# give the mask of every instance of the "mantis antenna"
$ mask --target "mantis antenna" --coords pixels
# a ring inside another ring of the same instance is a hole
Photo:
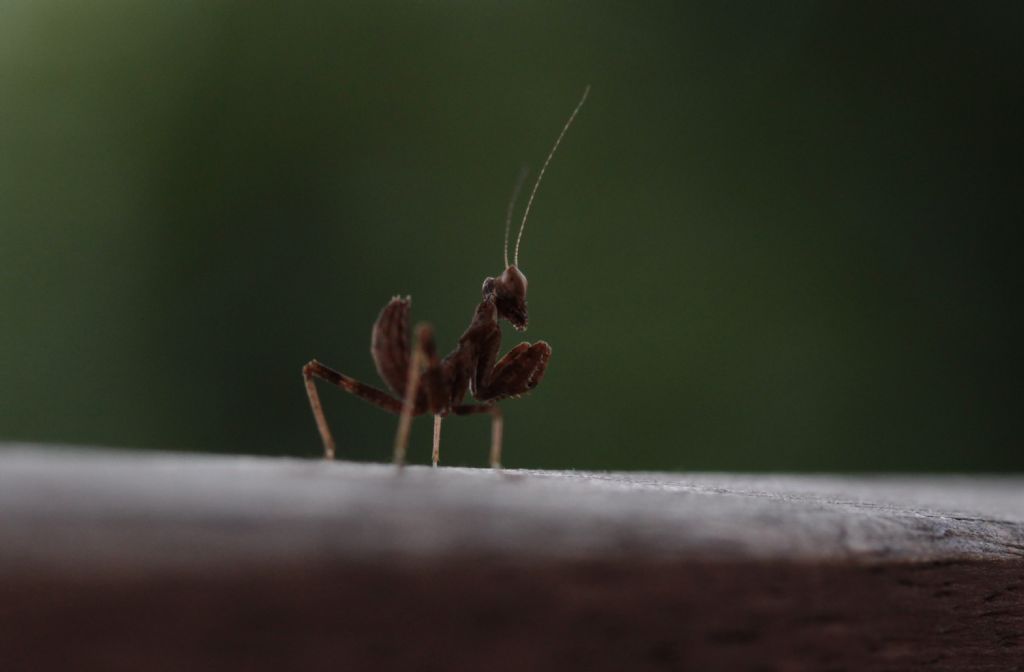
[[[557,149],[565,134],[570,127],[589,94],[590,86],[588,85],[585,89],[581,98],[562,129],[540,170],[526,205],[520,229],[516,241],[513,266],[518,267],[518,254],[521,240],[529,212],[534,199],[546,169]],[[506,266],[507,264],[507,253],[506,255]]]
[[[510,226],[515,204],[528,172],[527,166],[524,164],[516,181],[514,189],[507,209],[504,245],[504,261],[505,267],[509,267],[508,258],[508,246]]]

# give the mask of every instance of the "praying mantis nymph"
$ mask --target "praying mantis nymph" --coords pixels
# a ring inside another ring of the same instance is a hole
[[[394,446],[394,463],[404,465],[412,417],[429,413],[434,416],[432,464],[436,467],[439,459],[441,421],[447,416],[488,413],[492,415],[491,466],[500,469],[502,442],[502,415],[497,402],[524,395],[536,387],[544,376],[551,354],[551,347],[544,341],[519,343],[499,359],[501,340],[499,320],[507,320],[518,331],[526,331],[528,320],[526,298],[528,282],[519,265],[519,249],[529,212],[546,169],[589,93],[589,85],[563,127],[539,172],[525,207],[515,246],[512,264],[508,259],[509,230],[516,197],[526,173],[520,177],[507,211],[505,228],[504,271],[498,276],[484,279],[481,298],[469,326],[459,339],[455,349],[442,358],[438,357],[431,324],[419,322],[410,335],[409,322],[410,298],[394,297],[382,310],[372,329],[371,352],[379,374],[393,394],[366,384],[333,370],[314,359],[303,367],[304,384],[323,443],[325,459],[333,459],[337,449],[324,415],[314,380],[319,377],[385,410],[400,415]],[[471,392],[476,403],[464,403],[467,392]]]

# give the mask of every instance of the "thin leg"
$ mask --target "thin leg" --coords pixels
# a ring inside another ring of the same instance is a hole
[[[323,442],[325,459],[335,459],[335,444],[324,415],[315,384],[314,378],[319,378],[337,386],[383,409],[398,414],[403,406],[400,402],[381,390],[365,384],[327,367],[316,360],[312,360],[304,366],[302,372],[309,401]]]
[[[497,470],[501,469],[501,460],[503,429],[503,416],[501,410],[497,405],[491,406],[492,423],[490,460],[490,464],[492,468]]]
[[[394,447],[394,463],[400,468],[404,465],[406,457],[407,447],[412,418],[414,414],[422,371],[424,355],[420,336],[423,331],[423,326],[417,328],[417,337],[414,341],[408,371],[404,400],[401,409]]]
[[[402,404],[394,448],[394,463],[401,468],[405,461],[412,416],[436,407],[434,403],[443,393],[440,377],[440,365],[437,357],[432,328],[429,324],[423,323],[416,326],[409,364],[404,399]],[[434,467],[437,463],[437,441],[439,437],[439,427],[435,427]],[[425,392],[425,398],[420,397],[421,386]]]
[[[503,428],[503,415],[497,404],[469,404],[452,407],[452,413],[459,415],[467,415],[483,413],[490,413],[492,417],[491,445],[490,454],[490,466],[495,469],[501,469],[501,463]]]
[[[441,425],[443,417],[439,414],[434,414],[434,421],[433,443],[432,456],[432,465],[436,468],[439,462],[439,451],[441,431]]]

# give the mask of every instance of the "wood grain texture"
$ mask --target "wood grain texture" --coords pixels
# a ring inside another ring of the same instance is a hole
[[[1015,477],[897,476],[810,476],[548,472],[407,468],[300,460],[74,450],[8,445],[0,447],[0,669],[79,669],[469,669],[990,670],[1024,670],[1024,479]]]

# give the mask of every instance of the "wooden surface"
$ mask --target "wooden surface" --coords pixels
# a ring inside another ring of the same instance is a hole
[[[554,472],[437,469],[278,459],[76,450],[0,444],[0,669],[101,669],[384,669],[461,670],[581,669],[894,670],[911,669],[1024,670],[1024,479],[1017,477],[870,477]]]

